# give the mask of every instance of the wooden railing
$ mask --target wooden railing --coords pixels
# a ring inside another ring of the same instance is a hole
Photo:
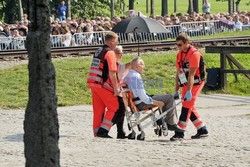
[[[227,73],[233,73],[235,77],[236,80],[238,80],[237,73],[243,73],[250,81],[250,70],[245,69],[236,59],[236,58],[231,55],[233,53],[247,54],[249,55],[249,59],[248,60],[250,64],[250,46],[207,46],[206,49],[206,53],[220,53],[220,80],[221,88],[226,89],[227,87]],[[232,69],[228,69],[227,66],[227,61],[228,59],[228,63],[231,68]],[[234,69],[233,63],[234,65],[239,69]]]

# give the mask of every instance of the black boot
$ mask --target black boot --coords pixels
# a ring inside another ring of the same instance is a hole
[[[98,131],[96,136],[98,137],[105,138],[112,138],[112,137],[108,135],[108,133],[109,131],[105,129],[100,127]]]
[[[124,120],[124,116],[123,119],[115,125],[117,125],[117,139],[123,139],[127,138],[126,133],[124,131],[123,126]]]
[[[193,136],[190,137],[193,139],[199,139],[205,137],[209,136],[208,135],[208,132],[206,126],[205,126],[201,127],[201,128],[197,130],[197,134]]]
[[[184,132],[175,132],[175,135],[169,139],[171,140],[169,141],[173,141],[182,140],[184,137]]]
[[[167,124],[169,130],[172,131],[179,132],[183,132],[181,133],[185,132],[185,130],[180,128],[180,127],[177,126],[177,124],[171,125]]]

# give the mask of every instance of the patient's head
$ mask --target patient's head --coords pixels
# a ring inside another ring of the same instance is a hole
[[[116,48],[114,50],[114,51],[116,55],[117,61],[120,62],[122,58],[123,53],[123,49],[121,45],[120,45],[116,46]]]
[[[145,68],[144,63],[144,62],[140,57],[136,57],[138,58],[133,59],[131,63],[131,68],[139,73],[143,73],[144,71],[144,66]]]

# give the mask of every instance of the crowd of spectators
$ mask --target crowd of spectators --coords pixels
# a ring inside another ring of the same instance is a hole
[[[112,18],[106,17],[97,17],[92,19],[74,18],[66,18],[66,20],[61,21],[57,18],[51,17],[51,34],[52,35],[51,41],[53,46],[71,46],[73,41],[75,45],[81,45],[91,43],[93,38],[93,32],[104,31],[109,31],[117,24],[122,20],[128,17],[132,17],[139,14],[137,13],[139,12],[129,11],[126,17],[116,17]],[[210,14],[208,13],[199,14],[194,12],[191,14],[182,14],[182,13],[167,15],[163,17],[161,16],[156,16],[150,17],[156,20],[164,26],[168,27],[170,26],[179,25],[184,22],[212,21],[218,20],[227,25],[232,25],[236,29],[242,30],[242,26],[247,25],[250,27],[250,12],[243,11],[238,13],[236,12],[231,14],[227,13]],[[14,24],[10,24],[0,23],[0,37],[8,37],[21,38],[26,36],[28,32],[28,26],[29,22],[27,14],[24,14],[22,21],[18,21]],[[52,37],[57,35],[62,36],[65,36],[61,38],[57,37]],[[84,33],[85,35],[81,35]]]
[[[53,35],[57,35],[71,33],[72,35],[76,33],[88,32],[97,31],[108,31],[123,19],[127,17],[115,17],[111,19],[108,17],[97,17],[93,19],[86,19],[80,18],[76,19],[68,17],[65,21],[61,21],[57,18],[51,17],[51,31]],[[235,24],[235,26],[246,25],[250,25],[250,12],[243,12],[238,13],[236,12],[232,14],[225,13],[211,14],[198,14],[194,12],[190,15],[181,13],[168,15],[164,16],[156,16],[150,17],[156,20],[160,23],[165,26],[179,25],[180,23],[187,22],[208,21],[219,20],[228,24]],[[29,21],[25,13],[22,21],[17,22],[14,24],[5,24],[0,22],[0,33],[4,34],[5,36],[18,37],[26,36],[28,31],[28,27]],[[132,15],[127,14],[129,15],[128,17]]]

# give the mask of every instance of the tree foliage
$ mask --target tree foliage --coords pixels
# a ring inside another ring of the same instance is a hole
[[[92,18],[98,16],[110,16],[110,0],[71,0],[71,10],[72,16],[76,18],[80,17],[87,18]],[[14,21],[18,20],[18,10],[19,12],[18,5],[18,0],[1,0],[0,5],[0,20],[5,22],[8,23],[14,23]],[[57,17],[56,10],[58,5],[60,4],[61,0],[51,0],[50,2],[50,6],[51,14]],[[120,7],[120,3],[124,3],[124,0],[116,0],[115,3],[115,15],[120,14],[121,10]],[[24,12],[24,13],[28,13],[27,12],[28,5],[27,4],[28,0],[22,0],[22,4]],[[67,5],[67,0],[65,0],[65,1]]]

